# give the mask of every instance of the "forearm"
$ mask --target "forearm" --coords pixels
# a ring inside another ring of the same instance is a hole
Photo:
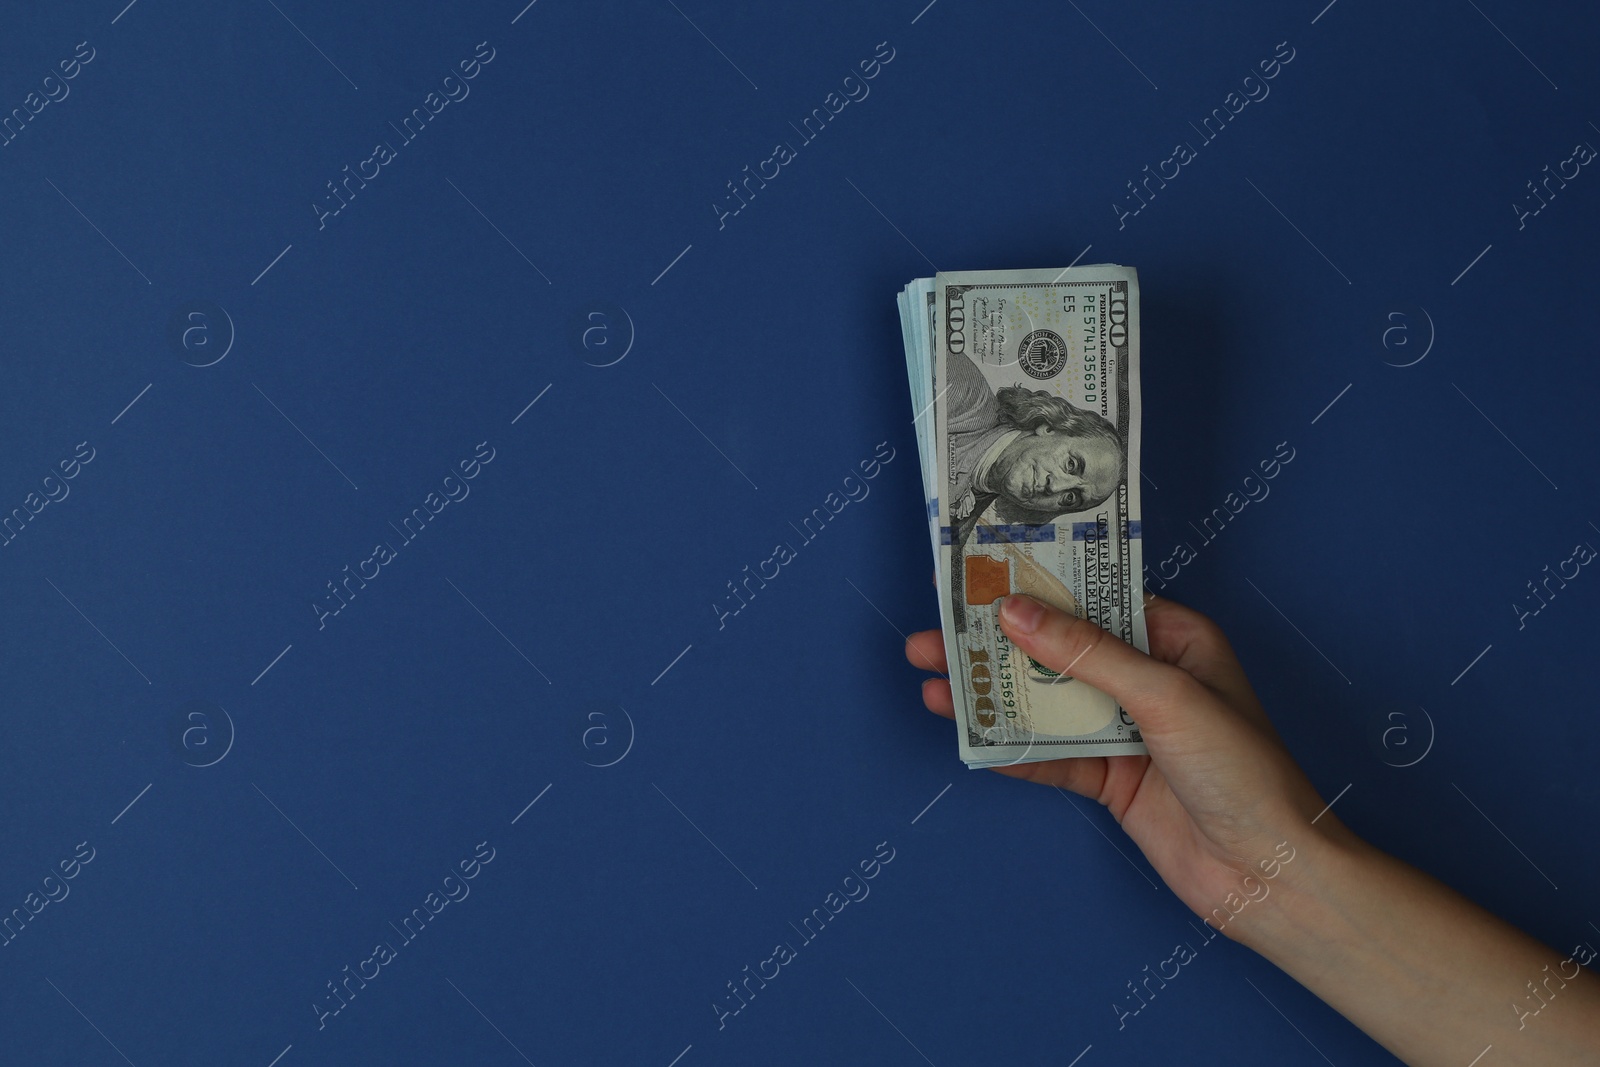
[[[1600,1062],[1600,979],[1563,953],[1556,952],[1501,921],[1423,873],[1336,830],[1337,843],[1324,836],[1308,842],[1289,879],[1273,893],[1276,906],[1247,910],[1229,928],[1229,935],[1268,958],[1412,1067],[1467,1067],[1491,1044],[1494,1052],[1484,1065],[1536,1064],[1543,1067]]]

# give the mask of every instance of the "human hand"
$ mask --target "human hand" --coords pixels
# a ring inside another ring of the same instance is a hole
[[[1075,677],[1114,696],[1138,724],[1150,755],[1075,758],[998,767],[1000,773],[1077,792],[1106,806],[1177,896],[1201,917],[1222,905],[1248,874],[1260,878],[1259,864],[1274,857],[1280,842],[1298,850],[1314,837],[1355,843],[1353,836],[1325,806],[1271,724],[1222,631],[1204,615],[1163,598],[1147,597],[1145,612],[1151,654],[1147,655],[1096,626],[1027,596],[1012,595],[1001,603],[1000,626],[1015,645],[1044,665]],[[935,629],[911,635],[905,653],[914,666],[948,672],[943,636]],[[941,678],[923,682],[923,701],[935,714],[954,717],[950,683]]]

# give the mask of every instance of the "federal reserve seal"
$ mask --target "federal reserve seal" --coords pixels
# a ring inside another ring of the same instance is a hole
[[[1034,379],[1045,380],[1055,377],[1066,361],[1066,346],[1059,334],[1047,329],[1037,329],[1026,334],[1020,343],[1017,360],[1022,370]]]

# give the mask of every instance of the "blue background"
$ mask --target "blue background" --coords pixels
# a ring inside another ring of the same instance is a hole
[[[0,112],[10,114],[84,40],[94,57],[0,152],[3,514],[11,514],[84,441],[95,457],[0,550],[0,669],[7,684],[0,911],[9,915],[83,841],[95,858],[0,951],[7,1060],[72,1064],[609,1063],[1389,1063],[1388,1054],[1261,959],[1218,939],[1119,1032],[1112,1004],[1195,928],[1110,818],[1089,801],[961,769],[952,725],[923,711],[901,634],[937,624],[894,291],[931,271],[1126,262],[1142,281],[1146,562],[1188,541],[1198,553],[1163,590],[1222,622],[1294,752],[1346,823],[1562,950],[1599,933],[1592,621],[1600,580],[1586,571],[1518,627],[1527,584],[1599,536],[1592,283],[1600,188],[1586,169],[1518,228],[1527,183],[1599,138],[1594,13],[1578,3],[1265,4],[823,3],[753,8],[724,2],[355,4],[76,1],[5,13]],[[711,1005],[885,841],[895,858],[744,1010],[723,1023]],[[895,456],[847,509],[736,616],[711,606],[884,441]],[[494,454],[468,488],[320,629],[314,604],[484,441]],[[336,1016],[312,1007],[483,841],[495,859]],[[718,220],[729,182],[757,165],[883,41],[893,59],[743,210]],[[1285,441],[1296,458],[1209,544],[1196,525]],[[495,58],[408,144],[392,129],[486,40]],[[1294,57],[1211,144],[1192,130],[1283,43]],[[315,204],[382,139],[398,156],[320,228]],[[1183,139],[1199,154],[1135,216],[1127,186]]]

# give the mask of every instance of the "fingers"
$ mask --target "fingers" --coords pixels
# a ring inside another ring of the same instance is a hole
[[[991,768],[998,773],[1015,778],[1070,791],[1098,801],[1107,779],[1108,757],[1087,757],[1034,762]],[[1147,757],[1114,757],[1120,759],[1147,759]]]
[[[1242,719],[1272,739],[1277,736],[1223,632],[1205,615],[1166,599],[1148,595],[1144,608],[1151,655],[1144,653],[1092,623],[1027,596],[1015,595],[1003,599],[998,621],[1010,640],[1040,663],[1110,694],[1134,717],[1149,739],[1176,740],[1175,729],[1184,734],[1197,727],[1203,737],[1223,721]],[[904,650],[909,662],[923,670],[950,673],[942,632],[930,630],[910,635]],[[953,701],[949,681],[937,679],[923,683],[923,702],[937,714],[953,718]],[[1070,780],[1051,777],[1049,783],[1075,790],[1080,772],[1071,770],[1015,771],[1011,776],[1039,780],[1039,776],[1067,775]],[[1083,761],[1060,761],[1063,769]]]
[[[917,667],[943,674],[948,673],[946,652],[941,630],[929,630],[913,634],[908,638],[905,648],[905,653],[908,661]]]
[[[905,653],[908,660],[915,666],[942,674],[947,673],[947,660],[941,631],[929,630],[912,634],[906,642]],[[943,678],[926,679],[922,684],[922,695],[924,703],[930,711],[947,718],[954,718],[953,698],[949,681]]]
[[[1162,715],[1200,689],[1188,672],[1145,654],[1086,619],[1080,619],[1028,596],[1014,594],[1003,599],[999,616],[1001,628],[1014,644],[1045,666],[1078,679],[1113,696],[1144,726],[1146,715]]]

